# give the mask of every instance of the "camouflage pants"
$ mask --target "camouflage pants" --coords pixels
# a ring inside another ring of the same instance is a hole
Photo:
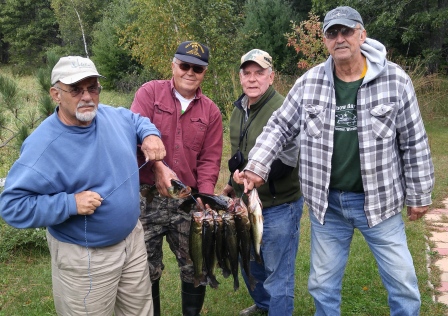
[[[163,248],[162,250],[163,239],[165,236],[171,250],[175,255],[180,271],[180,276],[183,282],[194,283],[194,269],[189,254],[189,233],[191,221],[191,215],[177,208],[184,200],[182,199],[178,200],[155,196],[151,201],[147,201],[145,197],[141,197],[141,209],[140,220],[144,229],[144,237],[147,251],[151,282],[160,279],[164,268],[163,259]]]

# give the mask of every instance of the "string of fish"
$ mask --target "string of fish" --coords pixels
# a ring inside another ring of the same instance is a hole
[[[89,315],[87,308],[86,300],[90,293],[92,289],[92,285],[91,266],[91,260],[89,247],[87,237],[87,215],[85,215],[85,244],[87,252],[88,260],[88,269],[89,285],[89,289],[86,295],[85,296],[83,301],[86,315]],[[119,188],[125,183],[142,168],[149,162],[145,161],[142,165],[127,178],[120,184],[102,199],[105,200]]]

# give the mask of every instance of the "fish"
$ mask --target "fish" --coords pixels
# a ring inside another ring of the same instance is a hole
[[[185,201],[180,204],[178,208],[187,213],[190,213],[191,209],[195,206],[198,198],[200,198],[204,205],[207,204],[211,207],[210,208],[216,211],[223,210],[227,211],[231,210],[233,205],[233,201],[231,198],[224,195],[216,195],[201,193],[196,193],[194,194],[190,194],[191,198],[187,198]]]
[[[238,271],[239,267],[238,258],[239,253],[238,246],[238,241],[236,227],[233,213],[229,212],[226,212],[222,214],[224,232],[225,248],[224,252],[226,265],[230,266],[230,268],[234,281],[234,291],[238,291],[239,287]]]
[[[190,196],[192,191],[190,187],[182,183],[180,180],[176,179],[171,179],[170,181],[172,186],[168,187],[168,192],[173,199],[182,199],[186,198]]]
[[[228,278],[230,276],[231,272],[230,268],[226,261],[225,247],[224,230],[224,225],[222,215],[225,212],[221,211],[219,212],[215,212],[213,217],[214,221],[215,246],[216,257],[218,266],[221,268],[224,278]]]
[[[208,282],[212,288],[217,288],[219,284],[214,273],[216,264],[215,241],[213,213],[214,211],[210,209],[206,209],[202,224],[202,254],[204,266],[206,273],[205,273]]]
[[[194,269],[194,286],[197,287],[200,285],[206,285],[207,283],[206,277],[203,272],[203,265],[202,242],[203,227],[204,212],[192,212],[190,231],[189,238],[189,251],[190,259],[192,260]]]
[[[241,257],[242,263],[243,268],[247,276],[249,281],[250,289],[253,291],[257,282],[250,272],[251,245],[252,244],[251,237],[251,225],[249,220],[247,207],[241,198],[236,198],[234,206],[234,217],[237,233],[239,248],[239,252]]]
[[[168,187],[168,192],[170,196],[170,198],[177,199],[183,199],[187,198],[192,195],[191,194],[191,187],[187,186],[177,179],[171,179],[170,181],[171,185],[172,186]],[[157,189],[156,185],[152,185],[147,189],[143,191],[140,192],[143,197],[146,197],[147,203],[151,203],[154,198],[154,197],[159,195],[158,189]]]
[[[254,251],[255,260],[259,263],[262,263],[261,252],[261,247],[263,231],[263,225],[262,204],[259,197],[257,189],[253,188],[249,194],[248,201],[248,207],[249,217],[251,224],[251,234]]]

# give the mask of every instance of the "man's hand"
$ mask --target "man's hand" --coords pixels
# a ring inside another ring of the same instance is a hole
[[[168,189],[171,185],[171,179],[178,179],[177,175],[167,166],[161,161],[156,161],[153,166],[153,170],[154,174],[155,182],[156,187],[160,195],[167,197],[171,196],[168,191]]]
[[[248,193],[250,191],[255,187],[257,188],[264,184],[265,182],[262,178],[253,172],[247,170],[240,172],[237,170],[234,174],[234,180],[236,176],[239,180],[240,178],[244,178],[244,193]],[[235,175],[237,173],[238,171],[238,175]]]
[[[227,196],[233,198],[235,197],[235,192],[232,186],[228,184],[227,183],[221,194],[225,196]]]
[[[158,136],[154,135],[150,135],[146,137],[145,137],[142,143],[141,147],[141,151],[144,153],[146,161],[153,160],[154,160],[158,161],[163,159],[166,155],[166,151],[162,141]]]
[[[79,193],[74,194],[77,207],[77,211],[78,215],[89,215],[93,214],[96,209],[100,206],[103,200],[99,194],[95,192],[91,191],[83,191]]]
[[[429,208],[429,206],[414,207],[408,206],[407,208],[407,212],[408,218],[410,221],[414,221],[419,219],[425,215]]]

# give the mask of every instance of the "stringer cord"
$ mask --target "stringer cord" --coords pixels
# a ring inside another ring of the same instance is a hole
[[[85,242],[88,258],[88,269],[89,285],[89,289],[87,293],[84,298],[84,304],[86,315],[89,315],[87,309],[86,300],[91,291],[92,287],[92,280],[90,268],[91,261],[90,260],[90,253],[88,245],[87,236],[87,215],[85,215]]]
[[[84,298],[84,304],[86,315],[89,315],[87,309],[86,300],[90,293],[92,288],[91,264],[91,259],[90,254],[87,237],[87,215],[85,215],[85,244],[87,252],[88,258],[88,269],[89,285],[89,289],[87,293]],[[149,160],[144,163],[134,172],[126,179],[119,185],[103,198],[103,201],[113,193],[127,181],[137,172],[144,166],[146,165]]]

